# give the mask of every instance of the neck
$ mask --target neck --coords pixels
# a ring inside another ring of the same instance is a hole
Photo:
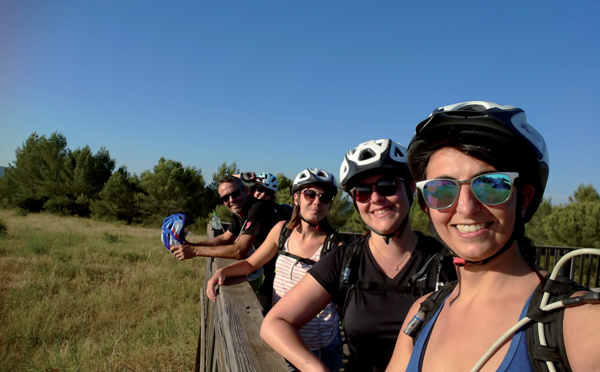
[[[531,279],[533,284],[533,288],[526,288],[528,291],[533,289],[539,282],[537,275],[520,253],[516,241],[506,252],[485,264],[477,265],[469,265],[457,267],[462,296],[467,295],[470,293],[474,295],[485,293],[491,295],[500,292],[504,289],[508,291],[515,291],[514,281],[521,283],[522,277],[527,277]]]
[[[387,252],[394,253],[398,256],[402,255],[406,252],[412,252],[418,241],[418,236],[409,225],[404,230],[400,236],[390,238],[387,244],[384,236],[373,234],[372,233],[368,243],[371,247],[379,252]]]

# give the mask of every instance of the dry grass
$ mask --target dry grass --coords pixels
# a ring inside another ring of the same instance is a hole
[[[16,216],[12,211],[0,210],[0,219],[6,227],[6,234],[0,238],[0,371],[188,371],[194,369],[196,345],[200,320],[198,301],[204,273],[204,260],[177,261],[165,250],[160,241],[160,230],[111,224],[87,219],[35,214]]]

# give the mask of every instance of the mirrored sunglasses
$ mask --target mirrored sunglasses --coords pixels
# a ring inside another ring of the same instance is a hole
[[[356,202],[365,203],[369,201],[374,190],[374,188],[379,195],[388,197],[394,195],[397,191],[401,182],[404,180],[400,177],[385,177],[380,179],[374,184],[359,184],[351,190],[351,194]]]
[[[443,209],[451,207],[456,201],[460,192],[460,185],[464,184],[468,184],[472,192],[481,203],[491,206],[505,203],[509,198],[511,194],[515,179],[520,175],[516,172],[505,172],[501,173],[491,173],[479,175],[468,180],[440,179],[427,180],[421,181],[416,183],[416,187],[420,190],[427,205],[433,209]]]
[[[223,203],[227,202],[232,198],[234,199],[239,197],[241,194],[241,190],[239,189],[237,189],[228,194],[221,196],[220,195],[220,199]]]
[[[307,189],[305,189],[301,191],[301,192],[309,203],[311,203],[316,199],[314,198],[318,197],[322,203],[327,204],[331,202],[333,200],[334,196],[333,194],[325,193],[320,193],[313,190]]]

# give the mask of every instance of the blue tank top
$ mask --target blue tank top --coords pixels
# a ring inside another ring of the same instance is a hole
[[[521,329],[514,334],[508,350],[502,362],[496,372],[524,372],[533,371],[529,358],[527,346],[525,330]],[[431,331],[446,299],[444,301],[431,319],[424,327],[416,342],[406,371],[409,372],[416,372],[421,371],[423,359]],[[530,296],[521,313],[519,319],[521,319],[526,315],[531,298]]]

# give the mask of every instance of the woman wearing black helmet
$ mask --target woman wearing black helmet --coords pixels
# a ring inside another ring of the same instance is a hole
[[[350,354],[344,371],[383,371],[390,358],[404,317],[413,302],[421,295],[435,289],[436,283],[440,278],[439,261],[432,258],[443,249],[438,242],[412,230],[408,218],[414,187],[414,182],[407,166],[405,147],[386,138],[385,140],[364,142],[346,154],[340,172],[342,186],[352,197],[361,217],[374,234],[368,234],[356,242],[336,250],[318,262],[304,279],[277,304],[266,317],[261,328],[261,335],[274,348],[303,371],[326,371],[326,367],[310,354],[299,338],[296,330],[333,300],[343,315]]]
[[[533,332],[532,324],[506,335],[507,339],[493,344],[520,319],[535,317],[535,304],[538,297],[536,288],[542,283],[560,288],[566,285],[547,282],[544,277],[547,273],[534,267],[534,248],[524,236],[524,225],[534,214],[542,198],[549,172],[548,154],[543,138],[527,121],[523,110],[510,106],[501,106],[491,102],[469,101],[439,108],[418,125],[408,151],[409,164],[417,182],[421,206],[428,214],[438,237],[453,254],[459,280],[457,285],[432,295],[425,301],[417,301],[407,316],[405,333],[400,334],[388,371],[464,371],[468,370],[529,371],[556,363],[561,363],[559,370],[569,370],[569,361],[573,370],[598,370],[600,343],[598,322],[588,321],[600,317],[600,307],[584,306],[564,311],[564,325],[559,326],[565,337],[552,345],[550,336],[546,346],[533,347]],[[565,290],[566,298],[578,293],[581,288],[574,285]],[[413,336],[418,328],[420,332],[413,349]],[[560,353],[569,357],[561,362]],[[528,352],[535,354],[531,362]],[[551,361],[543,361],[549,354]]]
[[[333,229],[329,224],[327,217],[333,199],[337,193],[337,187],[333,174],[318,168],[308,168],[299,173],[293,181],[292,188],[294,207],[289,222],[282,221],[275,225],[261,246],[249,258],[239,261],[216,271],[207,283],[206,293],[209,300],[216,301],[215,284],[222,285],[227,277],[247,275],[274,260],[274,278],[265,277],[265,281],[271,280],[273,284],[271,294],[274,305],[295,285],[303,278],[308,270],[331,248],[329,244],[337,245],[339,241]],[[333,371],[338,371],[342,365],[341,340],[339,329],[339,319],[334,305],[330,303],[323,310],[307,321],[306,325],[299,331],[303,341],[307,345],[311,352]],[[289,370],[294,370],[292,365]]]

